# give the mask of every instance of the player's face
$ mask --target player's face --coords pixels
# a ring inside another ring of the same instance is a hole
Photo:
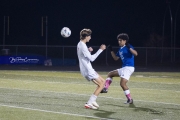
[[[119,39],[118,40],[119,46],[123,47],[125,45],[126,41],[127,40]]]
[[[89,42],[91,38],[91,36],[86,36],[86,42]]]

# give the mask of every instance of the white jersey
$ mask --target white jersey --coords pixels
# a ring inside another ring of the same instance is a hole
[[[80,41],[77,46],[77,53],[79,61],[80,73],[81,71],[82,76],[83,76],[87,79],[89,80],[94,78],[93,77],[93,76],[95,72],[93,68],[92,67],[91,62],[93,62],[99,55],[99,54],[104,50],[100,49],[94,54],[92,56],[88,49],[85,43],[81,41]],[[89,77],[90,76],[92,77]]]

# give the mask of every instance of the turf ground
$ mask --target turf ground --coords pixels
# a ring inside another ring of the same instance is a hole
[[[123,92],[119,86],[119,78],[114,78],[113,82],[111,85],[107,94],[100,94],[96,102],[101,106],[98,110],[93,110],[85,109],[84,105],[87,101],[94,90],[96,86],[91,82],[86,81],[79,72],[71,71],[39,71],[17,70],[0,70],[0,120],[69,120],[104,120],[108,119],[123,120],[180,120],[180,72],[135,72],[132,76],[128,85],[131,91],[131,94],[134,100],[134,104],[131,105],[123,104],[126,99]],[[107,72],[99,72],[105,79]]]

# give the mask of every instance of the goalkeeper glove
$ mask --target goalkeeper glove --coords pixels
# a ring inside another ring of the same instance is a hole
[[[110,51],[113,51],[113,49],[111,45],[109,45],[107,46]]]

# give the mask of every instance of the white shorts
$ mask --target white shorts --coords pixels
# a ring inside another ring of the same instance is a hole
[[[84,73],[83,77],[84,76],[88,81],[90,81],[98,78],[99,76],[97,72],[93,70],[94,71],[92,71],[88,73]]]
[[[124,68],[117,69],[118,73],[121,78],[125,78],[127,80],[131,79],[130,78],[130,77],[134,71],[136,69],[133,67],[122,67]]]

